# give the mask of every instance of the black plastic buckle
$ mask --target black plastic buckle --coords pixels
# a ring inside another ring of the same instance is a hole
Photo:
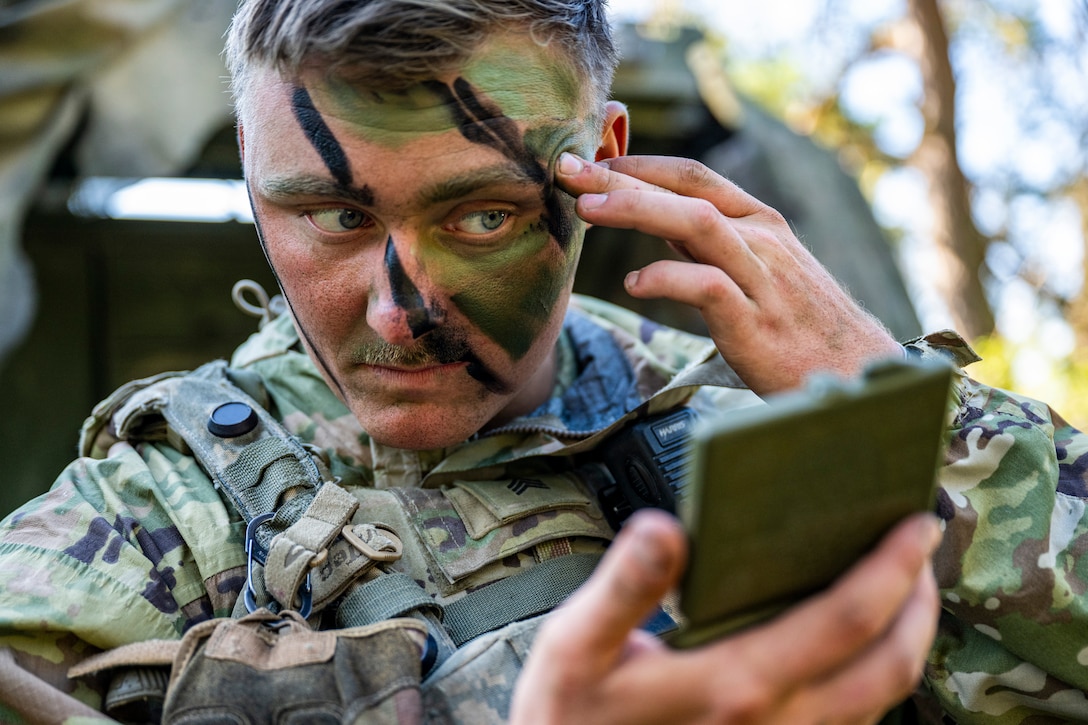
[[[245,549],[247,556],[247,576],[245,589],[243,597],[248,612],[252,613],[260,608],[256,601],[256,591],[253,585],[253,566],[255,562],[261,566],[265,565],[268,551],[256,540],[256,531],[265,522],[273,518],[274,514],[270,512],[256,516],[251,520],[247,526],[245,537]],[[310,574],[308,573],[298,593],[301,603],[298,612],[303,619],[308,618],[312,611],[312,590]],[[279,609],[269,606],[274,612]]]

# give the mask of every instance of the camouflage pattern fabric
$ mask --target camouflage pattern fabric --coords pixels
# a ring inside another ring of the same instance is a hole
[[[926,681],[945,709],[959,722],[1002,723],[1088,722],[1088,522],[1084,513],[1088,495],[1088,439],[1045,404],[982,385],[965,377],[944,470],[941,474],[937,513],[945,523],[945,539],[934,560],[944,608],[939,633],[926,670]],[[952,350],[956,348],[937,336],[921,344]]]
[[[268,396],[268,410],[302,441],[317,447],[329,470],[379,518],[410,532],[399,567],[442,602],[556,555],[602,550],[610,534],[578,485],[526,489],[538,499],[518,500],[486,482],[556,474],[547,463],[591,448],[637,406],[653,412],[686,400],[697,409],[722,411],[761,402],[735,379],[707,340],[667,329],[597,300],[575,298],[560,346],[562,374],[551,401],[500,430],[446,450],[406,451],[377,446],[331,392],[303,352],[287,316],[270,323],[236,352],[231,365],[260,375]],[[17,693],[55,688],[50,707],[76,721],[101,705],[102,682],[66,678],[68,668],[96,651],[154,638],[177,639],[199,622],[230,615],[245,579],[244,526],[191,457],[162,441],[115,441],[107,424],[47,493],[14,513],[0,525],[0,648],[0,722],[31,722],[41,711]],[[1088,626],[1084,512],[1088,442],[1045,406],[961,378],[938,510],[948,529],[936,563],[946,611],[925,679],[938,707],[962,722],[1035,722],[1088,720]],[[459,722],[499,722],[536,624],[535,618],[480,637],[464,646],[423,684],[423,719]],[[941,334],[914,341],[907,347],[921,355],[941,355],[964,365],[975,357],[956,336]],[[486,686],[479,674],[486,669],[496,674]],[[693,389],[690,385],[713,382],[721,387]]]

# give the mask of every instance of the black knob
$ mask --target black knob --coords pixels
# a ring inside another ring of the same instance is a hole
[[[240,436],[251,431],[257,426],[259,419],[255,411],[245,403],[233,401],[218,406],[210,415],[207,425],[208,430],[214,435],[221,438],[228,438]]]

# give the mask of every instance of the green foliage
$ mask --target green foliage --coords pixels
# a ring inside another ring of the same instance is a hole
[[[982,361],[971,366],[968,371],[973,378],[992,386],[1010,390],[1047,402],[1059,415],[1081,430],[1088,430],[1088,357],[1069,357],[1061,359],[1050,359],[1037,353],[1037,347],[1027,343],[1016,343],[998,334],[972,342],[972,347],[983,357]]]
[[[771,59],[745,59],[730,64],[730,79],[741,93],[775,115],[781,117],[786,115],[790,106],[806,91],[807,79],[792,60],[784,56]]]

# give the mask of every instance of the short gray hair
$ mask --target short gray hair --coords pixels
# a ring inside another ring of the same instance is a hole
[[[605,11],[605,0],[241,0],[227,36],[226,59],[231,75],[231,88],[239,114],[244,103],[251,68],[269,67],[290,75],[312,64],[332,71],[345,70],[374,90],[401,90],[421,81],[435,78],[463,66],[490,35],[513,29],[526,29],[541,46],[554,44],[559,58],[566,58],[581,80],[586,81],[590,116],[597,117],[609,92],[618,56]]]

